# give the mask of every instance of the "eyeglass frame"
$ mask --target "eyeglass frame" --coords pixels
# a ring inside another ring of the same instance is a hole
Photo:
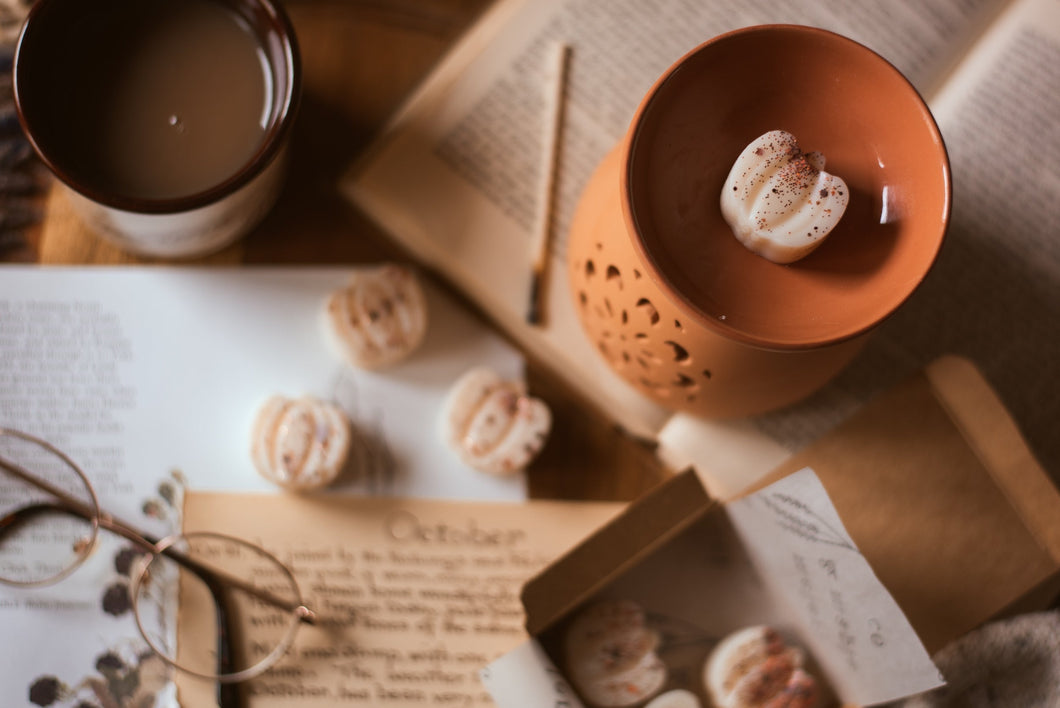
[[[0,439],[9,436],[37,445],[62,460],[84,483],[90,503],[86,503],[0,455],[0,468],[23,482],[57,498],[60,504],[33,503],[17,508],[0,518],[0,540],[7,529],[20,521],[20,515],[47,510],[56,510],[76,516],[91,524],[92,531],[85,550],[75,562],[59,573],[43,580],[22,582],[0,578],[0,583],[14,587],[32,588],[53,585],[68,577],[85,562],[97,542],[99,529],[103,528],[134,543],[147,553],[140,562],[129,590],[137,628],[149,647],[166,664],[187,674],[215,681],[222,685],[239,683],[258,676],[276,663],[288,650],[300,624],[316,624],[317,616],[303,601],[301,590],[290,568],[259,545],[228,535],[210,532],[177,533],[156,540],[100,508],[95,490],[84,471],[67,455],[50,443],[36,436],[0,425]],[[214,584],[240,590],[257,599],[294,615],[296,619],[279,645],[260,662],[249,668],[226,674],[203,674],[179,665],[156,646],[143,626],[137,607],[139,588],[146,574],[146,569],[157,556],[165,556],[199,577],[213,595],[218,614],[218,663],[222,664],[230,650],[225,603]],[[283,569],[296,592],[295,601],[288,601],[223,571],[208,568],[173,548],[179,540],[193,537],[209,537],[232,541],[251,547]]]

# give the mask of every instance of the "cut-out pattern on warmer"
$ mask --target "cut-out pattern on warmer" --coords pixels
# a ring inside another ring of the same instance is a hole
[[[671,340],[664,341],[664,344],[672,348],[674,361],[680,363],[687,362],[690,358],[689,352],[681,345],[676,342]]]
[[[650,300],[642,297],[637,301],[636,305],[638,309],[642,310],[649,320],[652,325],[656,325],[660,320],[660,316],[657,310]]]
[[[703,392],[712,375],[710,370],[696,361],[684,339],[687,335],[681,316],[667,303],[657,303],[652,296],[650,281],[636,267],[625,271],[615,263],[604,264],[593,254],[581,254],[590,257],[572,260],[570,270],[582,322],[597,351],[615,370],[634,386],[658,400],[691,405]],[[601,243],[594,243],[596,251],[604,250]]]

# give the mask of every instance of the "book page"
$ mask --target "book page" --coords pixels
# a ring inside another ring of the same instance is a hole
[[[935,268],[911,299],[873,335],[866,350],[832,384],[804,404],[757,420],[764,433],[799,448],[850,414],[866,399],[944,353],[957,353],[972,360],[1003,399],[1043,466],[1060,483],[1060,438],[1054,432],[1060,415],[1060,338],[1060,211],[1056,208],[1060,192],[1060,88],[1060,6],[1048,0],[1023,0],[1011,6],[979,43],[931,104],[949,151],[954,187],[950,230]]]
[[[837,3],[806,0],[780,6],[764,0],[714,2],[617,0],[551,0],[547,2],[502,2],[419,90],[379,142],[344,180],[343,191],[419,258],[457,284],[534,356],[552,366],[569,384],[632,433],[653,438],[669,413],[633,390],[610,371],[580,331],[569,292],[564,265],[565,235],[579,196],[596,165],[624,133],[642,96],[661,73],[683,54],[715,34],[763,21],[816,25],[848,35],[881,52],[923,88],[930,87],[953,62],[957,48],[965,46],[1004,3],[999,0],[955,0]],[[547,294],[545,327],[532,327],[523,322],[530,291],[532,226],[538,208],[537,177],[546,167],[542,148],[544,51],[556,39],[572,46],[553,218],[552,274]]]
[[[244,685],[248,708],[351,706],[494,706],[478,679],[481,667],[526,640],[519,591],[524,581],[622,509],[622,504],[532,501],[518,504],[453,502],[373,498],[351,499],[239,495],[189,492],[185,507],[185,529],[217,531],[258,541],[293,569],[309,607],[318,614],[318,625],[301,627],[290,652],[277,666]],[[182,704],[197,707],[212,705],[214,684],[185,678],[179,680]],[[181,616],[177,642],[198,642],[197,616]]]
[[[159,538],[180,527],[179,490],[185,485],[195,489],[275,491],[275,487],[256,473],[249,454],[251,424],[259,406],[272,394],[329,398],[345,409],[357,430],[348,468],[335,485],[338,492],[520,501],[527,496],[524,478],[499,479],[466,467],[443,445],[437,423],[449,386],[471,366],[486,364],[508,378],[522,375],[523,356],[439,289],[427,287],[432,319],[423,347],[398,366],[379,372],[353,371],[329,348],[320,316],[329,292],[345,284],[350,269],[38,268],[0,267],[0,424],[45,438],[81,465],[95,486],[102,509]],[[59,584],[34,591],[0,586],[0,617],[8,640],[34,648],[11,656],[0,671],[0,705],[21,705],[31,685],[86,697],[103,680],[95,667],[102,656],[120,657],[123,672],[136,673],[143,646],[128,603],[130,543],[101,531],[99,545],[82,568]]]

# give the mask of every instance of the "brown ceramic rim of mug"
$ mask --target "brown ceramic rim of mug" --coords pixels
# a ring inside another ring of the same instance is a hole
[[[722,336],[757,348],[781,351],[807,350],[842,343],[863,335],[875,328],[909,298],[930,271],[937,259],[949,225],[952,202],[952,179],[949,161],[940,130],[924,99],[908,79],[889,61],[868,47],[845,36],[816,27],[785,24],[768,24],[745,27],[718,35],[693,48],[672,65],[658,80],[636,110],[623,144],[623,165],[620,171],[620,194],[621,206],[626,223],[630,225],[638,224],[632,189],[633,175],[633,156],[645,117],[651,110],[655,100],[677,73],[681,71],[687,60],[719,43],[755,33],[784,32],[803,33],[847,45],[889,68],[902,84],[908,98],[916,103],[920,116],[933,133],[933,139],[941,150],[940,174],[944,182],[944,204],[939,205],[942,221],[941,231],[938,235],[938,246],[914,276],[909,278],[904,294],[893,302],[893,306],[879,316],[853,327],[826,336],[797,340],[780,341],[738,328],[709,314],[678,289],[673,289],[675,303],[684,317]],[[631,243],[652,281],[663,290],[669,289],[663,268],[645,244],[638,227],[630,237]]]
[[[295,121],[301,94],[301,58],[293,25],[282,7],[271,0],[218,0],[250,23],[268,56],[275,56],[266,40],[271,37],[279,38],[286,71],[275,74],[283,77],[285,89],[281,100],[274,99],[269,128],[255,154],[231,177],[209,189],[176,198],[139,198],[104,193],[72,175],[58,163],[38,141],[27,119],[21,91],[20,58],[28,34],[33,33],[34,19],[62,0],[37,0],[28,13],[16,44],[13,63],[13,90],[16,109],[24,134],[39,157],[58,178],[75,191],[97,203],[129,212],[152,214],[168,214],[184,212],[208,206],[235,192],[253,180],[269,166],[284,145]]]

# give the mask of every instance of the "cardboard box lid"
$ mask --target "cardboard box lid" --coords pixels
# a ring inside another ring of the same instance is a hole
[[[622,513],[525,584],[520,595],[526,612],[526,627],[530,636],[536,636],[575,608],[628,569],[634,566],[717,504],[709,496],[695,473],[689,470],[674,477],[631,504]]]
[[[898,602],[930,652],[992,618],[1046,604],[1060,589],[1060,494],[1033,455],[1000,400],[970,361],[946,356],[883,395],[815,443],[782,464],[764,484],[806,466],[814,467],[849,531],[881,581]]]
[[[907,616],[930,653],[992,617],[1042,606],[1060,591],[1060,494],[1032,455],[1001,402],[970,362],[947,356],[871,403],[838,427],[784,463],[761,486],[808,465],[816,471],[855,542]],[[529,634],[538,635],[710,509],[713,504],[695,475],[686,472],[661,485],[525,585],[522,594]]]

